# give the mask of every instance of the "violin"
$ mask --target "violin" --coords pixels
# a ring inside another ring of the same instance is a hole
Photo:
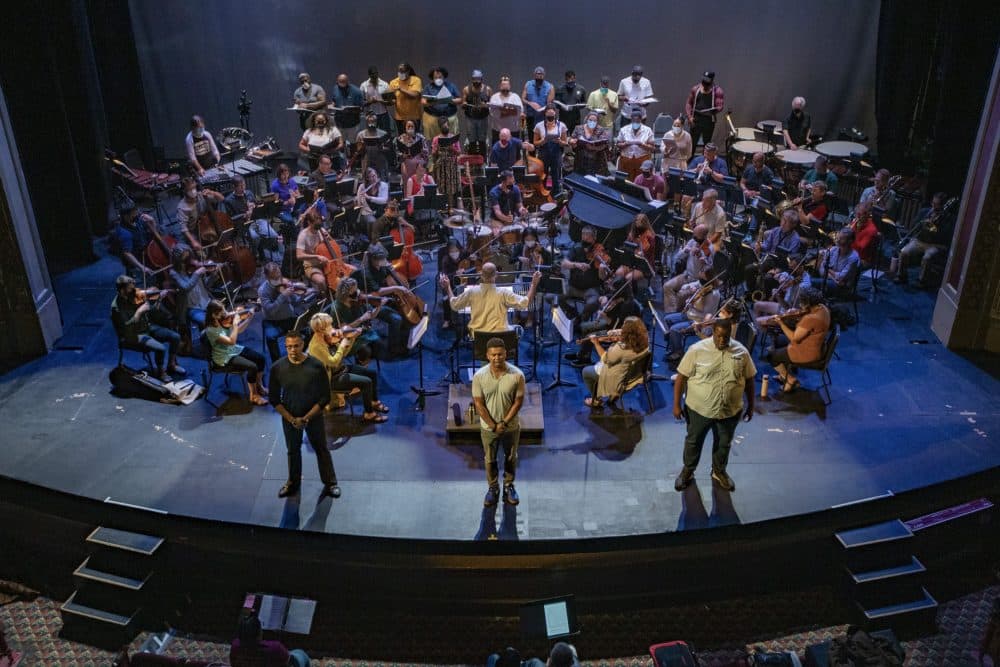
[[[353,340],[360,336],[365,330],[361,328],[351,327],[346,325],[338,329],[336,327],[326,334],[325,339],[328,345],[334,345],[339,344],[343,339]]]
[[[286,278],[282,278],[282,282],[279,286],[279,290],[283,291],[287,290],[295,294],[304,295],[313,288],[305,283],[301,282],[294,282]]]
[[[609,269],[610,256],[601,243],[595,242],[586,252],[587,262],[591,264],[595,269],[599,270],[608,271]]]
[[[260,303],[255,303],[247,307],[239,307],[232,311],[226,312],[219,319],[220,325],[226,328],[231,328],[235,325],[237,326],[249,320],[252,320],[260,306]]]
[[[611,330],[601,331],[595,332],[584,338],[577,339],[576,344],[579,345],[589,341],[594,342],[590,339],[595,338],[597,343],[613,343],[620,342],[622,337],[622,329],[613,329]]]
[[[805,308],[800,308],[798,309],[791,309],[787,310],[783,313],[774,315],[765,321],[765,325],[777,325],[781,320],[798,318],[804,315],[809,310]]]
[[[154,287],[143,289],[136,289],[134,300],[135,305],[140,306],[148,301],[150,302],[157,301],[162,297],[175,292],[173,289],[162,289]]]

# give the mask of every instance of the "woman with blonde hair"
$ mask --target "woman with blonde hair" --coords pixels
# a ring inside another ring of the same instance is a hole
[[[642,320],[637,317],[631,316],[626,318],[620,331],[620,336],[617,342],[604,349],[596,333],[590,335],[589,339],[601,360],[597,364],[583,368],[583,379],[591,395],[585,399],[585,405],[595,409],[603,408],[605,397],[610,397],[610,405],[615,408],[615,402],[619,397],[617,393],[622,382],[625,378],[630,362],[649,350],[648,332]]]
[[[359,366],[345,364],[344,360],[354,343],[355,336],[341,329],[334,328],[332,317],[326,313],[318,313],[310,319],[310,328],[313,334],[308,347],[309,355],[321,362],[327,370],[330,380],[331,389],[338,391],[349,391],[356,388],[360,391],[364,405],[363,421],[371,423],[381,423],[387,421],[388,407],[377,399],[377,373]]]

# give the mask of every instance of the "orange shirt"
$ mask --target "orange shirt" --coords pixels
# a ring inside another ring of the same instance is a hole
[[[831,325],[831,315],[826,306],[819,305],[800,319],[796,327],[796,332],[805,329],[810,333],[799,343],[791,342],[788,347],[788,356],[791,361],[797,363],[807,363],[818,361],[822,355],[822,346]]]
[[[396,77],[389,82],[389,90],[395,93],[396,103],[394,107],[394,118],[401,121],[410,120],[419,120],[422,115],[422,99],[419,95],[415,97],[409,97],[398,92],[400,89],[418,93],[422,93],[422,83],[420,78],[412,74],[407,80],[403,81]]]

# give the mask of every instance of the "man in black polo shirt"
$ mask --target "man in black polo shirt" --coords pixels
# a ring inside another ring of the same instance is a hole
[[[268,385],[270,402],[281,416],[284,435],[288,456],[288,479],[277,494],[282,498],[299,493],[302,471],[301,449],[304,431],[315,452],[323,488],[320,498],[330,496],[337,499],[341,495],[326,438],[322,408],[330,401],[330,386],[326,370],[320,362],[306,355],[304,342],[299,332],[291,331],[285,337],[287,356],[272,365]]]
[[[793,150],[805,147],[809,143],[811,136],[811,116],[803,111],[806,101],[802,96],[796,96],[792,102],[792,110],[784,122],[783,127],[784,142],[788,148]]]

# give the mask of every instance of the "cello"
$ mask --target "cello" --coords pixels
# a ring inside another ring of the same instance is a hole
[[[395,245],[403,245],[403,249],[399,258],[391,262],[393,269],[409,281],[416,279],[423,273],[423,263],[413,250],[414,240],[414,227],[400,217],[397,224],[388,232],[393,239]]]
[[[358,268],[345,262],[339,243],[332,239],[327,231],[321,227],[320,232],[323,243],[314,249],[314,253],[329,259],[323,266],[324,275],[329,289],[335,290],[342,279],[351,275]]]

